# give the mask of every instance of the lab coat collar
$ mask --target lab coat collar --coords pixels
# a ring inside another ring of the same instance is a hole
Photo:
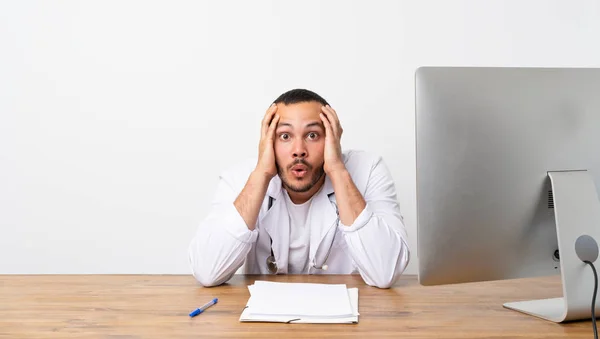
[[[289,241],[289,235],[290,221],[287,207],[282,196],[280,199],[274,199],[272,205],[260,222],[261,226],[269,236],[272,241],[271,247],[277,264],[277,274],[286,274],[288,265]],[[277,197],[281,197],[280,193]]]

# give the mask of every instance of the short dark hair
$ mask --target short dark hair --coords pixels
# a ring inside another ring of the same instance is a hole
[[[273,102],[277,104],[282,103],[287,105],[305,102],[309,102],[313,101],[318,102],[325,106],[325,105],[329,105],[326,100],[316,93],[306,89],[292,89],[280,95],[280,96]]]

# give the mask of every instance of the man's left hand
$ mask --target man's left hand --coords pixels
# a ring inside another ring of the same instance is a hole
[[[331,175],[334,171],[345,170],[345,166],[343,162],[342,155],[341,145],[340,141],[343,130],[341,126],[336,112],[328,105],[320,107],[322,111],[320,117],[325,127],[326,136],[324,154],[324,170],[326,174]]]

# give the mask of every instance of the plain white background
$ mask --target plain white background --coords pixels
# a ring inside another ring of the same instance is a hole
[[[418,66],[495,66],[600,67],[600,6],[596,0],[480,1],[216,1],[5,1],[0,3],[0,273],[189,273],[186,248],[201,218],[207,213],[220,170],[257,152],[259,123],[268,105],[281,93],[293,88],[309,88],[323,95],[338,112],[344,129],[343,147],[364,149],[382,154],[393,174],[414,257],[406,273],[417,273],[414,120],[414,72]]]

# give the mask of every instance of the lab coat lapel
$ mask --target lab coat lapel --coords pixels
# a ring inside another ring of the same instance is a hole
[[[315,255],[317,260],[323,260],[328,251],[337,227],[337,222],[338,216],[335,206],[331,203],[329,196],[334,193],[332,184],[328,176],[326,176],[323,188],[317,193],[311,205],[309,216],[311,230],[310,243],[310,260],[312,264],[315,260]],[[335,202],[335,197],[332,195],[331,200]]]
[[[271,181],[267,191],[267,202],[269,197],[273,198],[273,203],[271,207],[265,214],[260,223],[262,227],[268,234],[271,238],[273,242],[272,247],[278,269],[277,274],[286,274],[288,270],[289,236],[290,225],[289,214],[281,190],[281,179],[276,175]]]

